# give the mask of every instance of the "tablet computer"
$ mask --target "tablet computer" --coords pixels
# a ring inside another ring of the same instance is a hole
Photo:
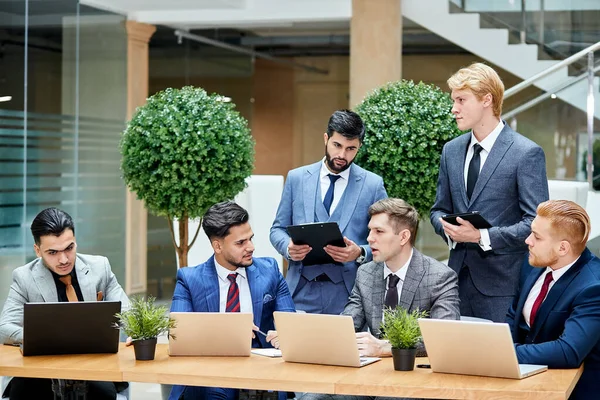
[[[341,265],[342,263],[335,262],[323,249],[327,245],[342,247],[346,246],[337,222],[319,222],[317,223],[310,223],[298,225],[292,225],[287,227],[287,231],[290,236],[293,243],[297,245],[308,244],[312,249],[306,256],[302,262],[305,266],[321,264],[328,264],[332,263]]]
[[[477,211],[471,211],[473,212],[460,213],[443,215],[442,219],[454,225],[460,225],[457,221],[457,216],[469,222],[477,229],[488,229],[493,226]]]

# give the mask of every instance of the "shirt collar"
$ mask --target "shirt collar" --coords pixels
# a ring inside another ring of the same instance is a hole
[[[477,140],[473,132],[471,132],[471,138],[470,147],[477,143],[488,153],[490,152],[494,144],[504,127],[504,123],[501,119],[498,124],[493,130],[485,139],[480,142]]]
[[[344,178],[348,182],[351,165],[346,169],[340,173],[336,174],[332,172],[328,169],[326,165],[326,160],[324,156],[322,163],[321,162],[320,176],[321,180],[329,174],[335,175],[339,175],[343,180]]]
[[[553,280],[555,282],[563,276],[577,261],[580,257],[579,256],[576,260],[562,268],[555,270],[551,269],[550,267],[546,267],[546,271],[545,271],[544,275],[548,272],[552,272]]]
[[[413,250],[411,248],[411,251],[410,256],[406,262],[399,270],[394,273],[388,268],[386,263],[384,261],[384,280],[386,280],[390,274],[394,274],[399,277],[402,282],[404,282],[410,262],[412,259],[413,254]]]
[[[235,271],[232,271],[220,265],[215,258],[214,261],[216,269],[218,276],[222,281],[227,282],[228,280],[227,276],[232,273],[237,273],[246,280],[246,268],[240,267],[242,268],[238,267]]]

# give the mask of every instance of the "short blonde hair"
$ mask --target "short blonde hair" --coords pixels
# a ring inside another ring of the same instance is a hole
[[[401,229],[408,229],[411,235],[410,239],[410,243],[414,246],[418,229],[419,221],[419,215],[416,209],[404,200],[397,198],[387,198],[378,201],[370,206],[368,210],[369,216],[381,214],[387,214],[391,225],[393,228],[394,234],[398,235]]]
[[[492,95],[492,108],[495,116],[499,118],[502,112],[503,99],[504,93],[504,84],[495,70],[487,65],[482,63],[474,63],[469,66],[462,68],[449,78],[447,82],[450,90],[469,90],[474,93],[476,97],[480,100],[488,93]]]
[[[552,236],[566,241],[570,243],[573,250],[576,254],[580,254],[584,251],[591,229],[590,218],[586,211],[580,206],[572,201],[562,200],[549,200],[540,204],[537,209],[537,215],[550,220],[551,226],[553,230]]]

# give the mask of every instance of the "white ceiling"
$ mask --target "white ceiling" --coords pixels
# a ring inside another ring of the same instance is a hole
[[[321,28],[326,28],[328,24],[338,25],[349,21],[351,14],[351,0],[168,0],[80,0],[84,4],[127,16],[131,20],[157,25],[163,25],[185,29],[222,28],[244,28],[249,29],[287,27],[292,27],[298,24],[310,23]]]

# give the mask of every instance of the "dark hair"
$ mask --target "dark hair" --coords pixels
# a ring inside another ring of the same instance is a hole
[[[75,235],[75,230],[73,220],[69,214],[57,208],[52,207],[43,210],[35,217],[31,225],[31,230],[35,243],[39,246],[41,237],[49,235],[60,236],[66,229],[70,229]]]
[[[222,239],[228,235],[230,228],[247,223],[249,219],[249,215],[247,211],[236,203],[232,201],[227,201],[215,204],[208,209],[204,215],[202,221],[202,228],[210,240],[214,238]]]
[[[410,233],[410,243],[414,246],[418,229],[419,221],[420,217],[416,209],[404,200],[397,198],[387,198],[378,201],[370,206],[368,210],[369,216],[372,216],[380,214],[387,214],[391,225],[396,235],[403,229],[408,229]]]
[[[331,138],[334,132],[337,132],[346,138],[351,140],[358,138],[360,143],[362,143],[365,135],[365,130],[363,122],[359,115],[352,111],[346,109],[342,109],[334,112],[331,116],[328,123],[327,132],[328,138]]]

